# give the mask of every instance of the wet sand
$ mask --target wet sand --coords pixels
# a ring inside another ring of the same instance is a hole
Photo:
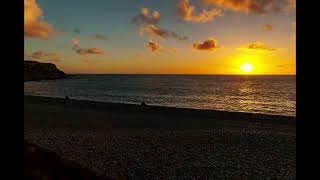
[[[206,110],[194,110],[190,109],[132,105],[86,101],[68,100],[63,99],[25,96],[24,108],[25,138],[29,141],[50,149],[65,158],[79,162],[89,167],[108,175],[130,179],[242,179],[261,179],[272,178],[295,179],[296,173],[296,120],[292,117]]]

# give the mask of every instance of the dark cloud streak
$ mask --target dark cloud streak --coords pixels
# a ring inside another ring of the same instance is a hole
[[[49,52],[45,52],[41,50],[38,50],[30,54],[25,54],[24,56],[28,58],[31,58],[37,60],[46,60],[56,62],[60,62],[61,60],[61,59],[57,53]]]
[[[106,40],[109,38],[107,36],[100,34],[93,34],[89,36],[91,38],[97,40]]]
[[[275,50],[277,49],[273,48],[266,47],[264,43],[260,41],[257,41],[255,42],[247,44],[244,48],[241,49],[253,50],[264,51],[277,51]]]
[[[104,54],[104,51],[102,49],[94,47],[90,48],[81,48],[79,45],[79,41],[77,39],[73,38],[74,39],[71,39],[72,48],[77,54],[82,55],[95,55],[100,56]]]
[[[141,30],[142,32],[146,32],[152,35],[153,35],[163,38],[167,38],[171,37],[178,40],[186,40],[189,38],[186,36],[181,36],[176,33],[172,31],[160,28],[154,25],[149,25],[147,26],[142,28]]]
[[[80,34],[80,29],[79,28],[75,28],[73,31],[74,33],[79,34]]]
[[[265,31],[272,31],[273,30],[273,26],[270,24],[264,24],[263,26],[262,24],[262,29]]]

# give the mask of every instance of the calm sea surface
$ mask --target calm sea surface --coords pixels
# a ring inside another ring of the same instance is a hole
[[[270,114],[275,114],[292,116],[296,116],[296,76],[233,76],[211,75],[77,75],[69,79],[64,79],[51,81],[31,82],[24,83],[24,93],[30,95],[36,95],[54,97],[63,97],[67,95],[71,98],[76,99],[139,104],[143,101],[151,105],[155,105],[201,109],[211,109],[242,112],[248,112]]]

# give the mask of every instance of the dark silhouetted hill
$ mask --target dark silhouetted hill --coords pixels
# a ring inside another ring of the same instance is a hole
[[[24,61],[24,81],[34,81],[47,80],[51,80],[63,78],[67,78],[69,76],[63,72],[56,67],[57,66],[51,63],[42,63],[35,61]]]

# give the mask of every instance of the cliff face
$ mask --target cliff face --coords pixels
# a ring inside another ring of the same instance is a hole
[[[24,81],[31,81],[48,80],[52,80],[57,79],[64,78],[68,77],[68,75],[58,69],[54,64],[50,63],[42,63],[35,61],[24,61]]]

